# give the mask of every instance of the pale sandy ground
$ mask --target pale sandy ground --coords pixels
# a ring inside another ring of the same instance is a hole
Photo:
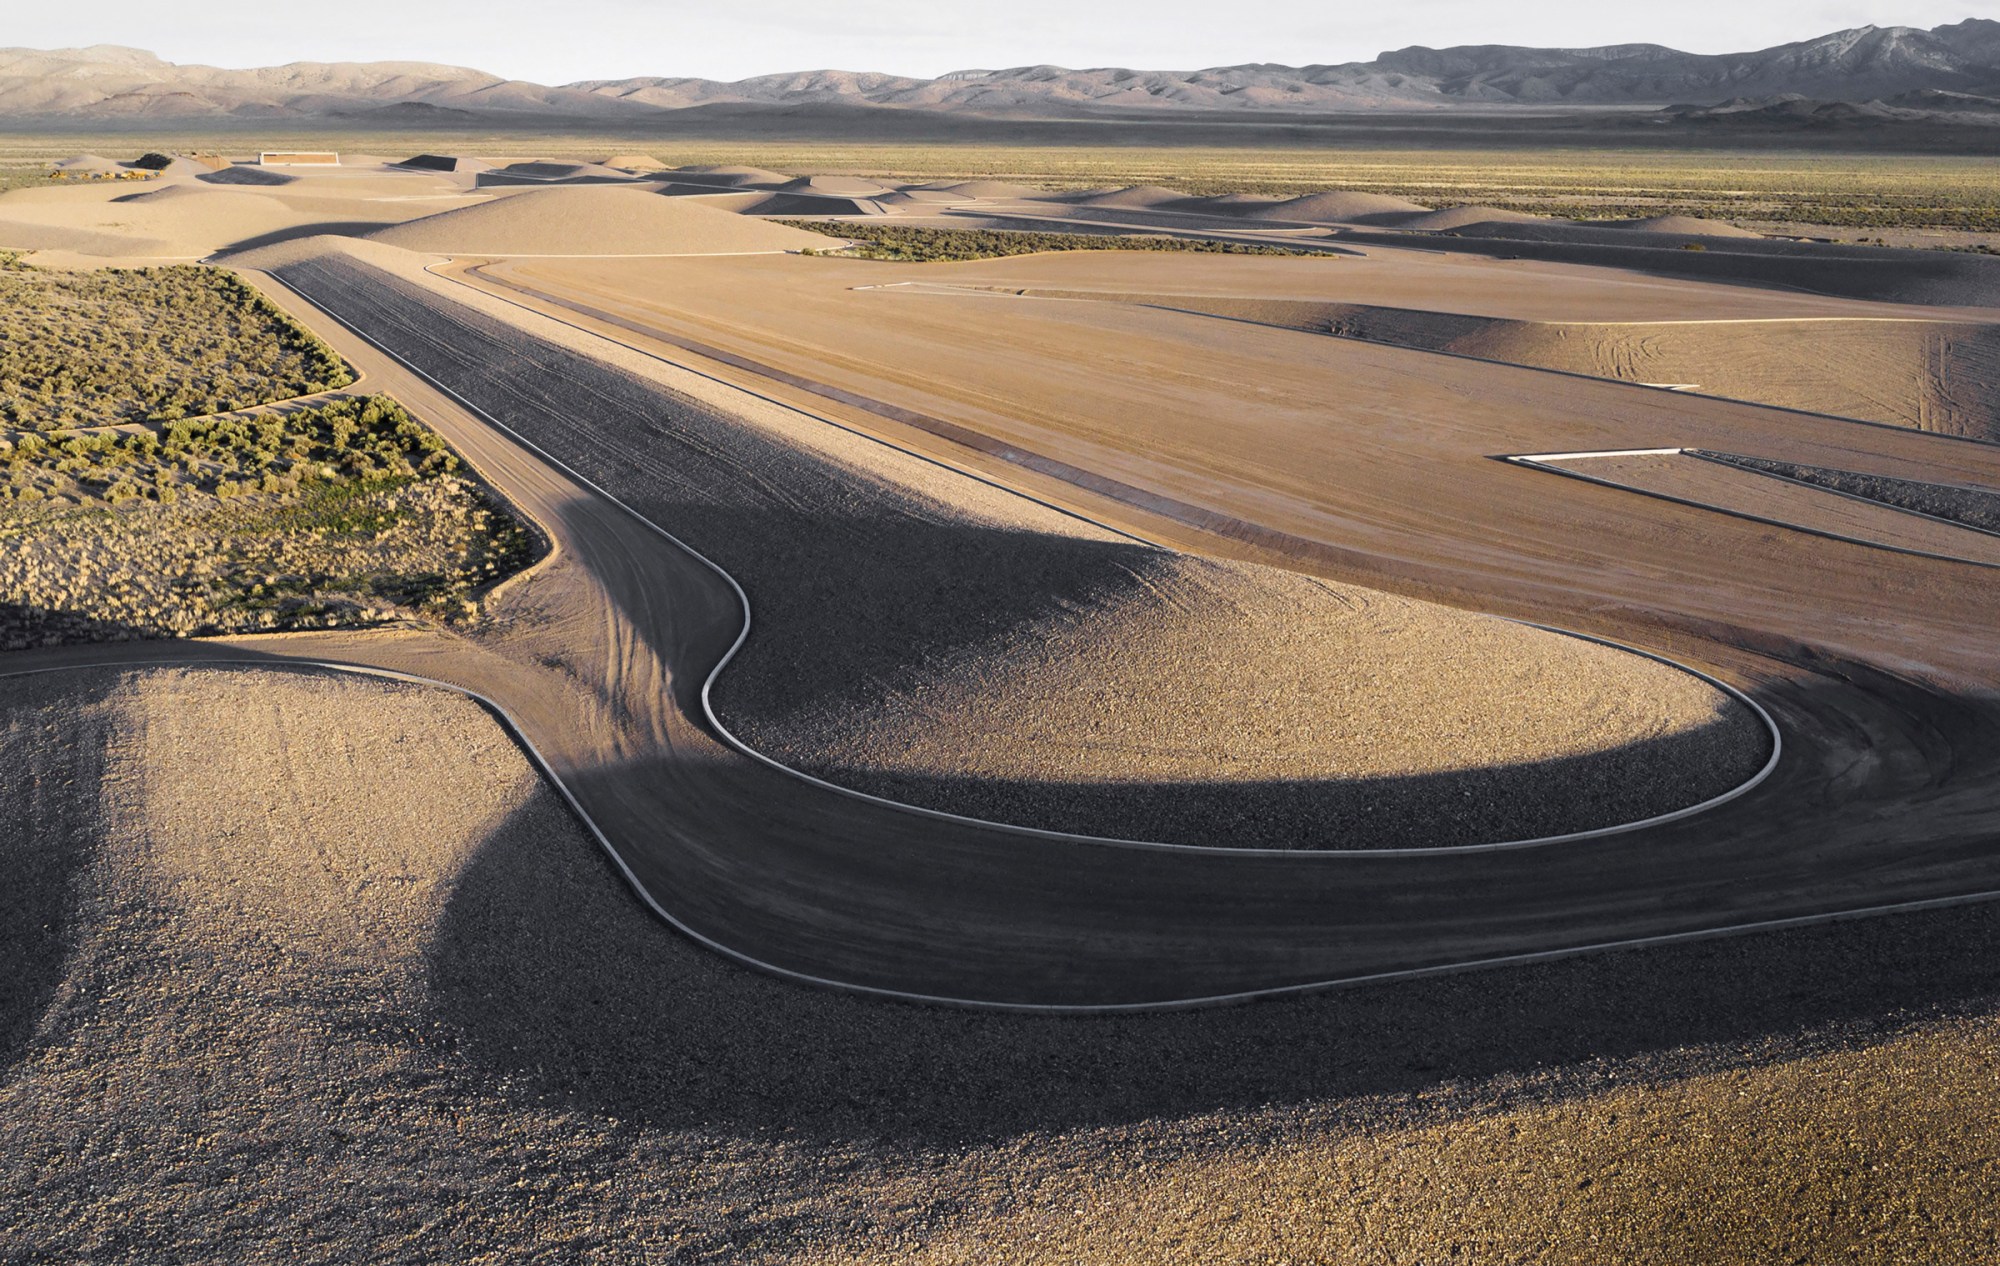
[[[1994,912],[1983,909],[1371,989],[1245,1008],[1091,1021],[915,1009],[795,988],[741,971],[669,934],[638,906],[496,727],[467,700],[441,691],[280,672],[162,670],[37,677],[0,683],[6,819],[38,828],[1,834],[0,941],[13,968],[0,983],[0,1260],[127,1262],[1353,1262],[1979,1262],[2000,1249]]]

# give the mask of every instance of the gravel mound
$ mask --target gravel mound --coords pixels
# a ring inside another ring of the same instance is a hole
[[[115,174],[126,169],[122,164],[96,154],[85,153],[72,156],[58,161],[53,165],[56,170],[79,174]]]
[[[778,186],[780,192],[837,197],[870,198],[891,191],[891,187],[868,179],[845,176],[807,176],[789,180]]]
[[[920,188],[955,194],[969,199],[982,200],[1013,200],[1043,196],[1048,191],[1023,185],[990,180],[972,180],[966,181],[927,184]]]
[[[777,188],[791,183],[795,177],[770,170],[740,165],[693,165],[673,169],[670,176],[695,182],[733,187],[756,187]]]
[[[1158,186],[1135,186],[1095,193],[1076,199],[1076,205],[1107,208],[1140,209],[1158,208],[1193,201],[1190,195],[1185,192]]]
[[[648,190],[583,186],[530,191],[414,220],[368,234],[376,241],[410,250],[438,253],[513,255],[699,254],[783,251],[823,244],[817,235],[779,225],[766,224],[703,205],[695,200],[662,197]]]
[[[1605,223],[1602,227],[1616,228],[1634,232],[1656,233],[1680,236],[1715,237],[1745,239],[1761,239],[1761,234],[1721,221],[1683,215],[1665,215],[1626,221]]]
[[[1487,206],[1474,205],[1449,208],[1417,214],[1393,221],[1382,221],[1401,229],[1424,231],[1451,231],[1488,223],[1539,223],[1544,221],[1544,217]]]
[[[1424,214],[1428,209],[1403,199],[1376,193],[1348,191],[1332,191],[1301,196],[1262,207],[1248,207],[1240,213],[1257,219],[1290,220],[1319,223],[1345,223],[1364,216],[1380,216],[1405,213]]]

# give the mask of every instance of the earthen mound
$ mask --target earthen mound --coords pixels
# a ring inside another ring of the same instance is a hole
[[[1028,186],[990,180],[974,180],[957,182],[936,182],[917,187],[925,190],[954,194],[965,198],[977,200],[1012,200],[1040,196],[1048,192]]]
[[[700,200],[660,197],[646,190],[596,186],[578,186],[535,190],[429,216],[372,232],[370,239],[411,250],[449,254],[524,255],[652,255],[780,252],[824,244],[820,235],[750,219],[701,204]]]
[[[779,186],[778,191],[822,196],[872,198],[891,191],[890,187],[868,179],[843,176],[811,176],[797,178]]]
[[[1190,195],[1185,192],[1158,186],[1136,186],[1089,194],[1076,200],[1076,204],[1082,206],[1124,209],[1154,209],[1193,201]]]
[[[53,165],[56,170],[77,174],[114,174],[124,169],[119,163],[98,155],[85,153],[76,155],[60,160]]]
[[[1615,228],[1635,232],[1653,233],[1682,236],[1699,236],[1750,239],[1761,239],[1762,235],[1725,222],[1684,215],[1665,215],[1634,220],[1609,222],[1597,227]]]
[[[1382,216],[1398,214],[1423,215],[1428,209],[1407,200],[1383,194],[1355,191],[1330,191],[1300,196],[1258,208],[1249,208],[1241,213],[1251,218],[1277,220],[1294,220],[1312,223],[1338,223],[1351,222],[1365,216]]]
[[[1426,213],[1415,214],[1394,223],[1397,228],[1422,231],[1450,231],[1488,223],[1545,223],[1547,218],[1489,206],[1473,205],[1442,209]]]

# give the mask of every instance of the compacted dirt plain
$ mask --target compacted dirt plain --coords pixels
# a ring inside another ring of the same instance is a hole
[[[0,998],[0,1261],[978,1262],[1279,1261],[1975,1261],[2000,1247],[1992,1201],[2000,1021],[1993,911],[1965,910],[1371,988],[1247,1008],[1100,1019],[1009,1016],[909,1007],[792,986],[749,973],[662,931],[487,715],[453,692],[294,671],[164,669],[39,675],[0,682],[5,812],[39,829],[0,840],[12,882],[0,888],[0,936],[11,964]]]

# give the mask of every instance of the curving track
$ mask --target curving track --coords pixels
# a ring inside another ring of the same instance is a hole
[[[2000,805],[2000,715],[1988,701],[1889,658],[1833,658],[1799,643],[1685,618],[1671,621],[1673,650],[1746,687],[1775,717],[1789,739],[1781,762],[1757,789],[1711,812],[1612,837],[1517,851],[1415,857],[1134,850],[922,817],[813,786],[746,758],[709,732],[699,687],[741,630],[739,596],[721,575],[481,419],[486,415],[619,492],[622,414],[574,407],[609,391],[583,359],[533,353],[510,360],[438,296],[371,269],[287,270],[291,306],[370,375],[429,419],[556,542],[553,559],[509,588],[498,630],[472,642],[443,634],[328,634],[215,643],[76,648],[19,656],[20,669],[144,660],[243,660],[345,663],[439,680],[496,700],[616,852],[640,891],[690,933],[762,966],[827,983],[925,998],[1029,1007],[1148,1006],[1214,999],[1915,903],[1966,899],[2000,890],[2000,857],[1989,828]],[[1985,629],[1982,610],[1957,610],[1953,623]]]

